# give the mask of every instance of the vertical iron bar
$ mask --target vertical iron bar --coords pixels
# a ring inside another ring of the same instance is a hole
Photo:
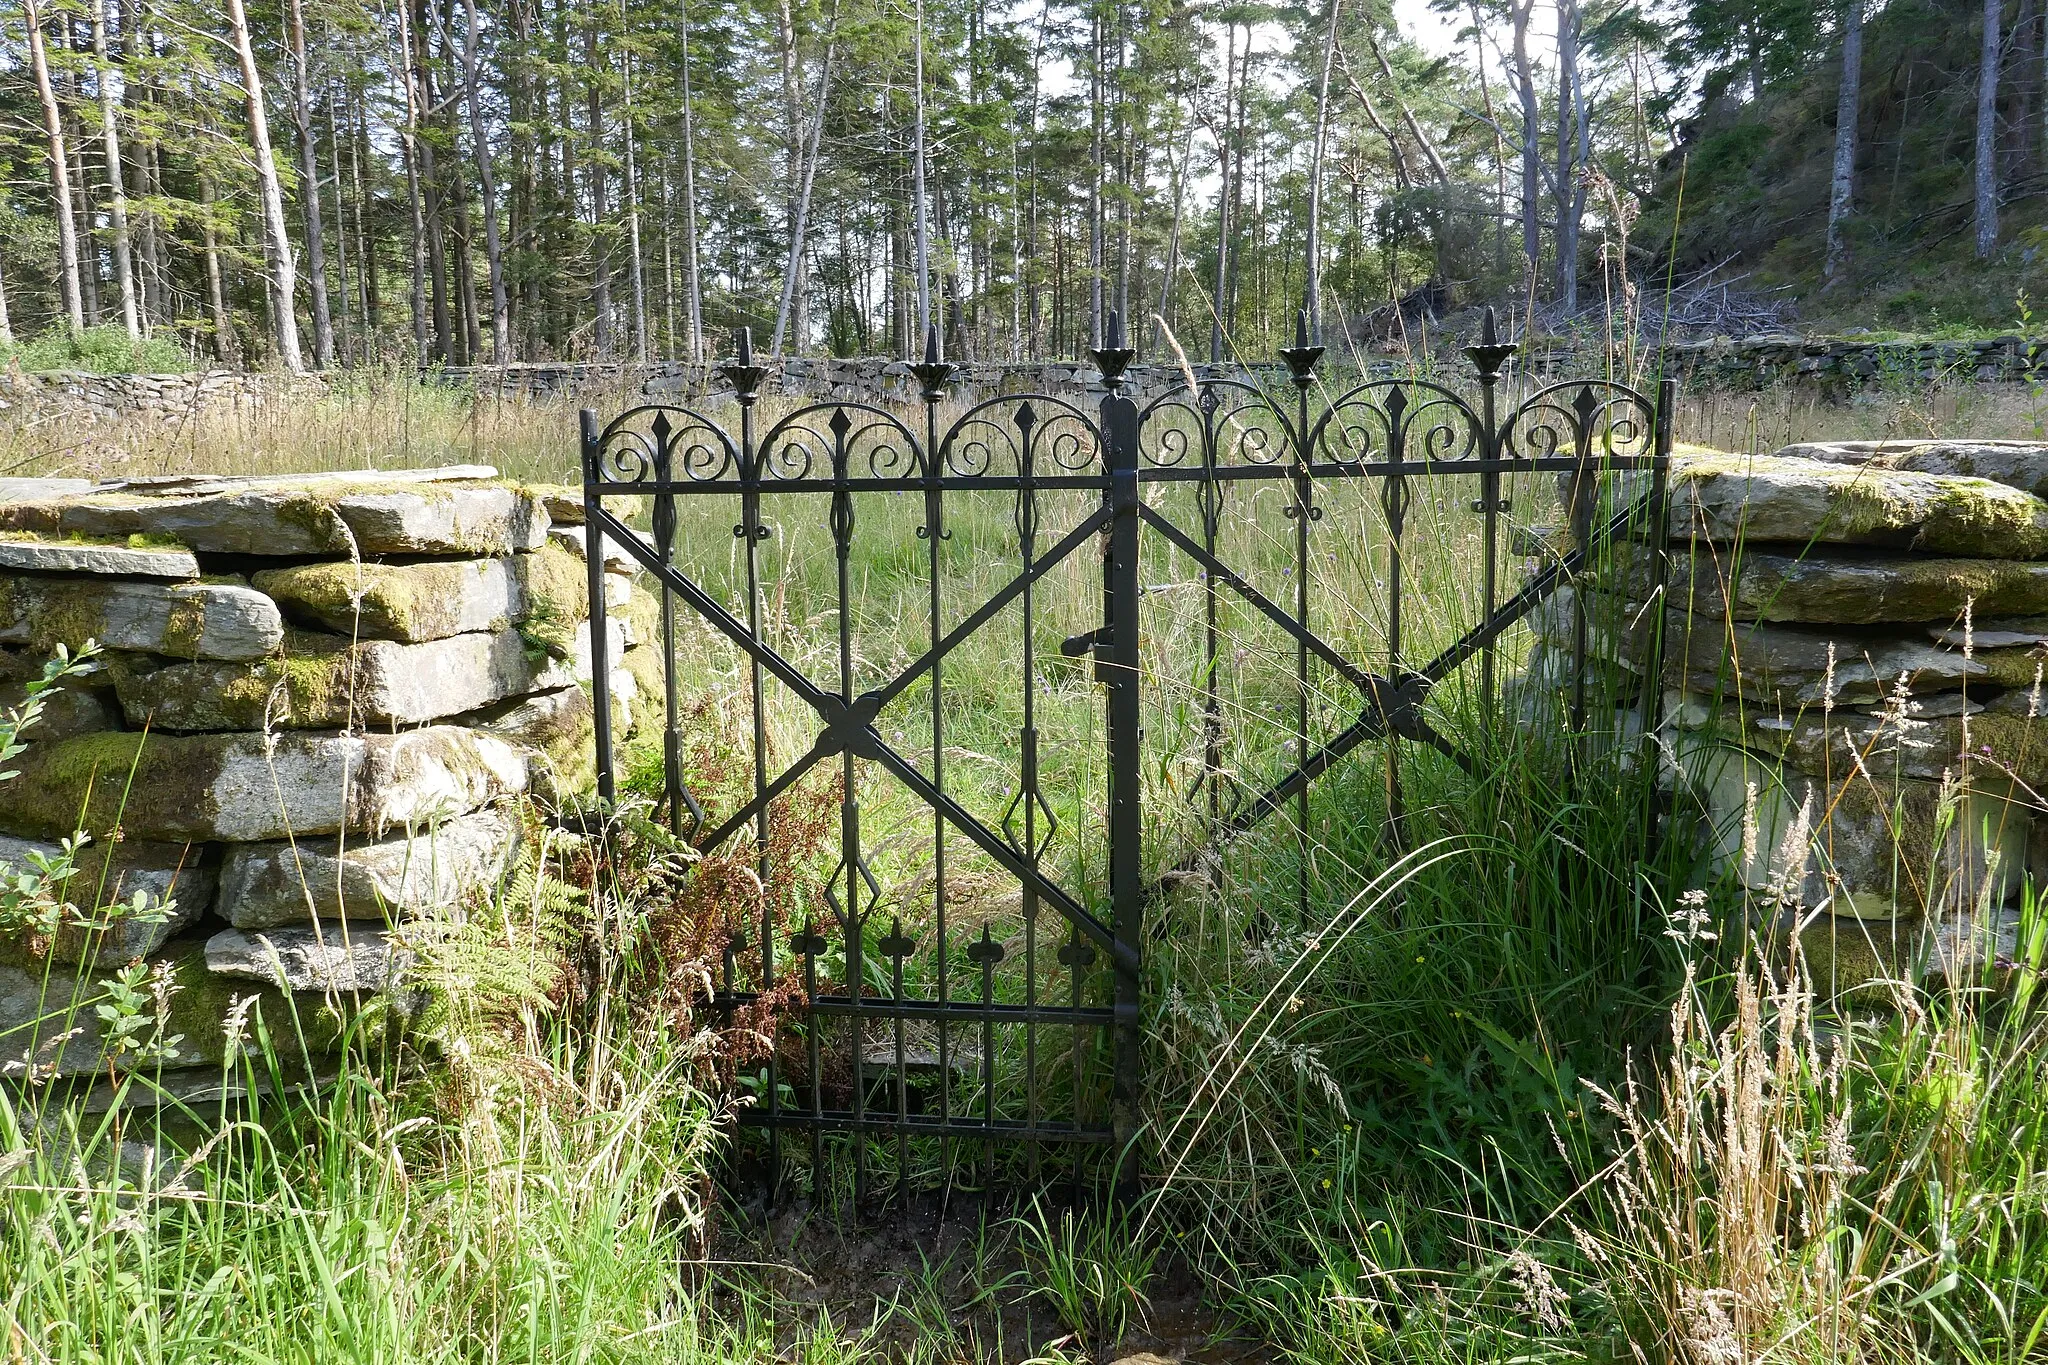
[[[1488,462],[1498,460],[1501,444],[1498,422],[1498,384],[1504,364],[1513,353],[1513,346],[1499,341],[1495,311],[1490,307],[1485,311],[1479,341],[1464,351],[1475,368],[1481,386],[1482,410],[1477,454]],[[1475,508],[1484,518],[1483,620],[1491,621],[1498,598],[1499,515],[1509,509],[1507,499],[1502,496],[1502,475],[1496,468],[1480,475],[1480,495]],[[1498,662],[1496,641],[1489,639],[1482,650],[1481,687],[1481,736],[1491,738]]]
[[[865,1036],[865,989],[863,912],[860,905],[865,871],[861,850],[856,758],[852,745],[841,752],[841,816],[842,864],[845,874],[845,901],[838,909],[843,934],[850,1013],[850,1067],[853,1079],[852,1110],[857,1129],[865,1114],[864,1054]],[[834,438],[832,457],[833,484],[830,521],[837,565],[838,651],[840,698],[849,708],[855,696],[853,653],[850,555],[855,522],[850,476],[849,419],[843,408],[835,411],[830,423]],[[855,1135],[855,1203],[858,1208],[867,1198],[867,1138]]]
[[[597,514],[602,505],[602,455],[597,414],[587,407],[579,412],[586,534],[585,551],[588,589],[590,600],[588,622],[591,630],[594,715],[593,719],[597,793],[603,806],[609,808],[615,799],[615,778],[613,762],[609,672],[605,649],[604,551],[605,539]]]
[[[933,323],[926,332],[924,361],[914,369],[921,381],[925,415],[925,445],[923,455],[925,518],[919,533],[928,543],[929,648],[935,654],[930,668],[931,776],[934,790],[945,793],[945,754],[943,697],[944,658],[937,653],[943,635],[940,545],[952,535],[944,526],[943,460],[938,429],[938,405],[954,367],[943,361],[938,327]],[[946,829],[944,815],[933,809],[933,906],[936,940],[937,999],[940,1006],[937,1043],[939,1113],[942,1124],[951,1121],[950,1025],[943,1009],[949,997],[950,964],[946,912]],[[939,1162],[950,1190],[949,1140],[943,1134],[939,1141]]]
[[[1020,790],[1023,837],[1020,850],[1035,872],[1039,869],[1038,809],[1040,804],[1036,719],[1035,590],[1029,572],[1034,559],[1038,517],[1035,482],[1035,426],[1022,430],[1019,448],[1019,487],[1016,495],[1015,522],[1021,563],[1025,578],[1021,599],[1023,637],[1021,653],[1023,718],[1020,739]],[[1026,881],[1022,889],[1020,906],[1024,921],[1025,1004],[1036,1006],[1036,920],[1041,907],[1035,884]],[[1039,1118],[1039,1094],[1036,1067],[1036,1024],[1028,1015],[1024,1024],[1026,1108],[1027,1121],[1034,1132]],[[1036,1178],[1039,1154],[1035,1141],[1030,1146],[1030,1169]]]
[[[747,635],[756,642],[762,640],[762,597],[758,547],[769,534],[761,519],[761,468],[756,443],[756,405],[758,389],[767,371],[754,363],[750,328],[740,328],[736,360],[720,367],[719,374],[733,386],[740,413],[739,472],[741,487],[741,519],[732,532],[743,543],[746,569]],[[755,818],[756,868],[762,890],[759,945],[762,991],[773,990],[775,975],[775,932],[773,902],[767,889],[774,884],[769,860],[770,814],[764,803]],[[754,794],[757,802],[767,788],[764,678],[758,658],[748,656]],[[780,1129],[773,1121],[779,1113],[779,1076],[775,1046],[771,1040],[766,1076],[770,1117],[771,1166],[780,1182]],[[821,1164],[821,1142],[818,1128],[812,1127],[814,1196]],[[806,1019],[806,1032],[815,1045],[815,1022]],[[817,1069],[814,1058],[811,1078],[816,1101]]]
[[[680,838],[688,835],[677,715],[673,596],[665,582],[660,585],[664,691],[663,773],[665,802],[671,832]],[[654,477],[664,487],[654,495],[651,522],[654,546],[662,565],[672,567],[676,525],[675,495],[669,487],[673,472],[674,431],[665,412],[660,412],[651,425],[654,445]],[[597,559],[601,569],[604,560],[601,554]]]
[[[1582,552],[1580,573],[1573,585],[1573,625],[1571,729],[1574,735],[1583,736],[1586,718],[1586,670],[1588,647],[1588,625],[1585,596],[1592,566],[1592,534],[1597,486],[1592,450],[1593,423],[1596,406],[1590,385],[1584,387],[1574,405],[1574,465],[1568,507],[1573,549]]]
[[[1645,803],[1649,826],[1645,831],[1646,840],[1655,836],[1659,813],[1660,753],[1656,738],[1662,721],[1663,685],[1671,562],[1669,529],[1668,486],[1678,388],[1676,377],[1660,378],[1654,426],[1651,486],[1646,518],[1652,552],[1651,585],[1646,608],[1649,637],[1639,655],[1643,660],[1643,730],[1646,737],[1646,761],[1650,779],[1649,799]]]
[[[907,943],[903,937],[901,915],[893,917],[890,952],[893,964],[892,979],[893,1000],[896,1005],[894,1024],[897,1159],[898,1165],[896,1192],[899,1203],[908,1191],[907,1100],[907,1072],[905,1038],[905,1022],[901,1006],[904,1000],[903,964]]]
[[[1213,575],[1204,569],[1205,626],[1203,663],[1204,767],[1202,776],[1211,828],[1221,819],[1222,729],[1218,675],[1220,660],[1219,617],[1220,589]],[[1217,557],[1224,486],[1217,476],[1219,395],[1215,387],[1203,387],[1196,403],[1202,419],[1202,477],[1195,490],[1202,521],[1204,550],[1213,558]]]
[[[1325,348],[1310,343],[1307,308],[1297,311],[1295,345],[1280,352],[1297,392],[1297,409],[1291,442],[1295,452],[1291,474],[1295,503],[1286,512],[1295,522],[1295,618],[1303,633],[1295,637],[1296,720],[1293,758],[1296,765],[1306,763],[1310,745],[1309,714],[1310,683],[1307,632],[1310,628],[1309,571],[1309,526],[1324,515],[1316,503],[1312,472],[1312,435],[1309,419],[1308,395],[1315,382],[1314,368]],[[1306,930],[1309,917],[1310,869],[1310,784],[1305,782],[1296,794],[1294,817],[1297,849],[1297,927]]]
[[[1128,954],[1115,962],[1112,1128],[1118,1151],[1116,1181],[1121,1196],[1135,1195],[1141,1053],[1139,957],[1143,935],[1141,771],[1139,517],[1139,427],[1137,407],[1114,382],[1100,409],[1109,484],[1107,495],[1112,516],[1106,554],[1106,587],[1111,606],[1107,714],[1110,779],[1108,825],[1109,885],[1115,937]]]

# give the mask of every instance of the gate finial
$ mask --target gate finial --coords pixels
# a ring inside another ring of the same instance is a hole
[[[1309,333],[1307,310],[1297,310],[1296,323],[1296,342],[1294,346],[1281,349],[1279,355],[1289,368],[1293,382],[1304,391],[1313,383],[1315,365],[1326,350],[1323,346],[1311,344]]]
[[[1502,343],[1499,338],[1495,309],[1489,304],[1484,313],[1479,342],[1464,349],[1464,353],[1474,366],[1482,383],[1490,385],[1497,380],[1507,359],[1512,356],[1517,348],[1513,342]]]
[[[1112,394],[1121,394],[1124,371],[1135,358],[1136,351],[1125,344],[1123,324],[1120,312],[1113,309],[1108,312],[1106,323],[1107,344],[1098,348],[1091,348],[1089,354],[1102,376],[1105,385]]]

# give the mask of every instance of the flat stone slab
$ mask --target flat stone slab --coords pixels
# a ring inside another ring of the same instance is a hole
[[[102,492],[133,492],[159,496],[182,495],[211,495],[261,489],[294,488],[313,482],[342,488],[357,486],[376,488],[414,484],[496,480],[500,472],[493,465],[463,464],[415,469],[334,471],[320,474],[234,475],[200,474],[144,476],[86,484],[86,488]]]
[[[172,987],[162,1035],[180,1035],[174,1058],[159,1059],[146,1050],[110,1052],[96,1006],[107,999],[96,980],[79,981],[76,972],[0,963],[0,1080],[105,1074],[108,1068],[154,1072],[160,1067],[209,1067],[217,1079],[226,1049],[226,1026],[239,1001],[255,998],[244,1010],[260,1009],[271,1035],[283,1041],[283,1053],[296,1056],[301,1047],[319,1056],[333,1052],[340,1038],[339,1021],[312,1001],[292,1010],[272,986],[217,977],[207,970],[202,942],[189,935],[171,941],[161,957]],[[153,1020],[142,1032],[145,1043],[159,1032]]]
[[[552,526],[582,526],[586,518],[582,489],[576,486],[557,484],[528,484],[528,490],[539,498],[548,514]]]
[[[217,872],[205,862],[201,848],[125,839],[117,843],[94,841],[75,853],[73,875],[53,893],[80,909],[47,943],[50,958],[73,964],[90,958],[114,963],[154,952],[182,928],[205,914],[214,902]],[[0,875],[9,881],[38,872],[37,856],[53,864],[63,853],[58,843],[0,835]],[[131,912],[136,893],[143,893],[153,913],[145,919]]]
[[[1711,851],[1751,889],[1785,894],[1797,906],[1823,906],[1871,919],[1914,914],[1988,891],[1995,903],[2016,890],[2024,874],[2030,819],[2024,802],[2007,793],[1994,778],[1964,797],[1950,819],[1953,794],[1939,781],[1912,777],[1864,779],[1850,771],[1828,778],[1780,766],[1764,758],[1709,740],[1687,739],[1677,746],[1681,783],[1705,807]],[[1926,883],[1929,866],[1944,868],[1945,880],[1931,887]]]
[[[78,823],[98,836],[118,825],[129,837],[175,842],[253,842],[353,830],[377,834],[464,814],[525,789],[528,769],[524,752],[500,738],[453,726],[432,726],[396,734],[347,735],[289,730],[270,737],[252,734],[146,735],[133,732],[104,733],[31,746],[15,762],[19,776],[0,784],[0,829],[27,836],[62,837]]]
[[[215,934],[205,945],[206,968],[215,975],[257,982],[296,992],[376,994],[389,988],[409,962],[409,955],[392,943],[385,931],[366,925],[327,925],[320,928],[281,928],[251,933],[234,928]]]
[[[239,582],[164,584],[91,578],[51,578],[0,574],[0,642],[29,644],[44,651],[60,643],[76,649],[92,638],[105,646],[189,658],[244,660],[270,654],[283,640],[283,619],[274,600]]]
[[[1831,689],[1835,703],[1846,706],[1879,703],[1895,691],[1903,676],[1912,694],[1923,697],[1981,685],[1985,688],[2030,686],[2043,660],[2028,647],[1979,648],[1967,657],[1961,649],[1919,639],[1861,633],[1851,628],[1801,627],[1672,612],[1664,614],[1664,683],[1710,697],[1722,696],[1731,710],[1738,695],[1746,705],[1796,710],[1819,706]],[[1589,660],[1611,660],[1639,673],[1646,632],[1622,627],[1641,622],[1641,608],[1605,594],[1589,593],[1586,647]],[[1574,589],[1564,588],[1530,614],[1531,628],[1553,654],[1569,655],[1574,641]]]
[[[1781,448],[1777,455],[1892,470],[1989,479],[2048,499],[2048,441],[1999,439],[1900,440],[1797,443]]]
[[[32,538],[0,537],[0,569],[63,573],[82,573],[128,578],[188,580],[200,577],[198,558],[188,549],[132,546],[126,544]]]
[[[492,555],[535,548],[545,537],[548,516],[537,498],[518,487],[476,479],[433,481],[415,474],[313,476],[243,482],[211,480],[182,484],[133,481],[76,495],[0,501],[0,528],[46,535],[117,539],[139,534],[170,536],[195,552],[246,555],[336,557],[426,554]]]
[[[1959,621],[1968,604],[1983,617],[2048,615],[2048,564],[2007,560],[1865,555],[1840,552],[1799,556],[1752,552],[1743,554],[1730,583],[1728,566],[1703,555],[1681,557],[1673,569],[1671,600],[1691,614],[1785,623],[1882,624]],[[1648,587],[1648,565],[1638,562],[1630,572],[1631,597]]]
[[[1671,476],[1670,531],[1680,541],[1697,536],[1716,542],[1874,545],[1936,554],[2003,559],[2036,559],[2048,554],[2048,503],[2031,493],[1988,479],[1813,459],[1716,454],[1675,459]]]
[[[456,635],[414,644],[372,639],[351,647],[340,637],[310,632],[288,632],[284,656],[245,663],[190,662],[151,668],[149,658],[118,657],[111,669],[120,703],[130,725],[179,732],[291,729],[344,729],[362,725],[419,725],[481,708],[510,697],[566,686],[589,679],[588,623],[580,623],[568,659],[558,659],[514,628]]]
[[[586,560],[589,528],[579,524],[563,525],[557,524],[549,528],[549,540],[572,553],[580,560]],[[638,571],[641,566],[628,549],[608,535],[603,537],[604,567],[608,574],[631,574]],[[643,539],[641,544],[651,544]]]
[[[42,693],[43,707],[33,726],[22,734],[30,743],[47,741],[120,727],[120,714],[109,689],[104,666],[87,664],[86,672]],[[0,711],[25,705],[28,684],[41,678],[48,654],[40,650],[0,648]]]
[[[527,620],[527,601],[520,571],[511,558],[394,563],[318,563],[256,573],[254,587],[271,597],[294,620],[346,635],[419,642],[470,632],[494,630]]]
[[[465,719],[468,724],[521,747],[530,754],[531,788],[544,799],[559,800],[563,795],[589,787],[594,780],[594,703],[591,693],[582,686],[568,686],[484,709]],[[614,707],[615,716],[625,708]]]
[[[485,811],[442,822],[408,837],[365,843],[328,839],[239,845],[228,848],[222,867],[219,912],[238,929],[250,930],[351,920],[381,922],[420,918],[462,903],[496,884],[516,846],[512,817],[497,811]]]
[[[1904,726],[1890,716],[1839,712],[1825,719],[1815,711],[1795,718],[1753,714],[1741,739],[1751,748],[1782,761],[1789,768],[1841,782],[1861,768],[1882,784],[1898,777],[1935,782],[1961,769],[1966,742],[1970,756],[1982,760],[1976,771],[2001,779],[2004,772],[2035,788],[2048,783],[2048,716],[2028,716],[2030,700],[2024,692],[2009,692],[1993,698],[1970,715],[1909,713]]]

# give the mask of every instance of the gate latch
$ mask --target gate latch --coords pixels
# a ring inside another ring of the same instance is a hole
[[[1080,635],[1069,637],[1062,641],[1060,651],[1063,656],[1070,658],[1078,658],[1092,650],[1097,664],[1097,681],[1103,681],[1102,670],[1108,663],[1113,640],[1113,627],[1106,625]]]

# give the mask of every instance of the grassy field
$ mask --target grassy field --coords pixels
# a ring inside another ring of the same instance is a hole
[[[718,1194],[737,1053],[692,1006],[721,925],[757,904],[644,834],[601,872],[577,841],[551,836],[464,933],[429,946],[420,969],[436,1000],[404,1042],[364,1027],[336,1082],[314,1097],[289,1091],[293,1021],[252,1016],[218,1095],[172,1104],[143,1069],[93,1106],[44,1089],[0,1093],[0,1359],[83,1361],[1083,1361],[1142,1347],[1214,1360],[2017,1362],[2048,1356],[2048,1094],[2032,905],[2013,993],[1905,991],[1896,1010],[1840,1010],[1745,928],[1771,908],[1705,876],[1685,840],[1644,840],[1645,776],[1618,754],[1578,758],[1542,726],[1486,725],[1453,687],[1438,718],[1487,760],[1475,776],[1426,754],[1402,759],[1410,822],[1405,852],[1387,842],[1383,751],[1373,747],[1325,780],[1311,809],[1309,929],[1275,916],[1303,872],[1290,831],[1250,840],[1178,896],[1147,954],[1147,1182],[1135,1206],[1081,1208],[928,1189],[881,1223]],[[571,411],[363,381],[325,400],[229,423],[8,432],[10,471],[101,475],[486,462],[522,478],[567,478],[575,463]],[[1100,856],[1100,693],[1053,645],[1096,622],[1100,573],[1090,547],[1045,581],[1034,638],[1047,801],[1063,823],[1047,862],[1083,886]],[[1804,437],[2037,433],[2037,394],[1962,386],[1823,407],[1794,392],[1688,398],[1679,439],[1761,449]],[[1155,865],[1199,831],[1200,580],[1156,545],[1146,562],[1149,855]],[[928,640],[926,553],[914,499],[859,499],[853,571],[856,687],[894,673]],[[948,665],[948,763],[969,806],[994,817],[1014,785],[1024,623],[1006,613]],[[836,679],[839,609],[821,502],[771,507],[769,636],[821,680]],[[1384,637],[1378,506],[1361,490],[1331,490],[1312,565],[1319,629],[1368,659]],[[1235,611],[1219,687],[1231,738],[1225,767],[1246,786],[1283,766],[1292,729],[1291,649]],[[1412,530],[1416,648],[1446,639],[1478,612],[1468,489],[1430,488]],[[741,791],[745,677],[731,649],[693,628],[680,641],[695,771],[707,803]],[[938,555],[945,614],[964,611],[1015,571],[1018,549],[1009,499],[960,504]],[[916,906],[930,817],[880,783],[862,813],[890,905]],[[1289,584],[1292,529],[1273,496],[1230,503],[1225,556],[1269,593]],[[814,783],[779,829],[786,910],[814,903],[834,855]],[[686,506],[682,558],[728,600],[741,582],[727,503]],[[1015,893],[954,849],[965,913],[1014,925]],[[907,693],[890,737],[929,760],[929,693]],[[769,728],[784,759],[809,743],[809,718],[771,691]],[[1317,732],[1348,719],[1343,689],[1315,680]],[[1072,525],[1082,501],[1047,498],[1044,540]],[[1543,520],[1546,489],[1517,488],[1518,519]],[[148,1031],[147,984],[124,1008]]]

